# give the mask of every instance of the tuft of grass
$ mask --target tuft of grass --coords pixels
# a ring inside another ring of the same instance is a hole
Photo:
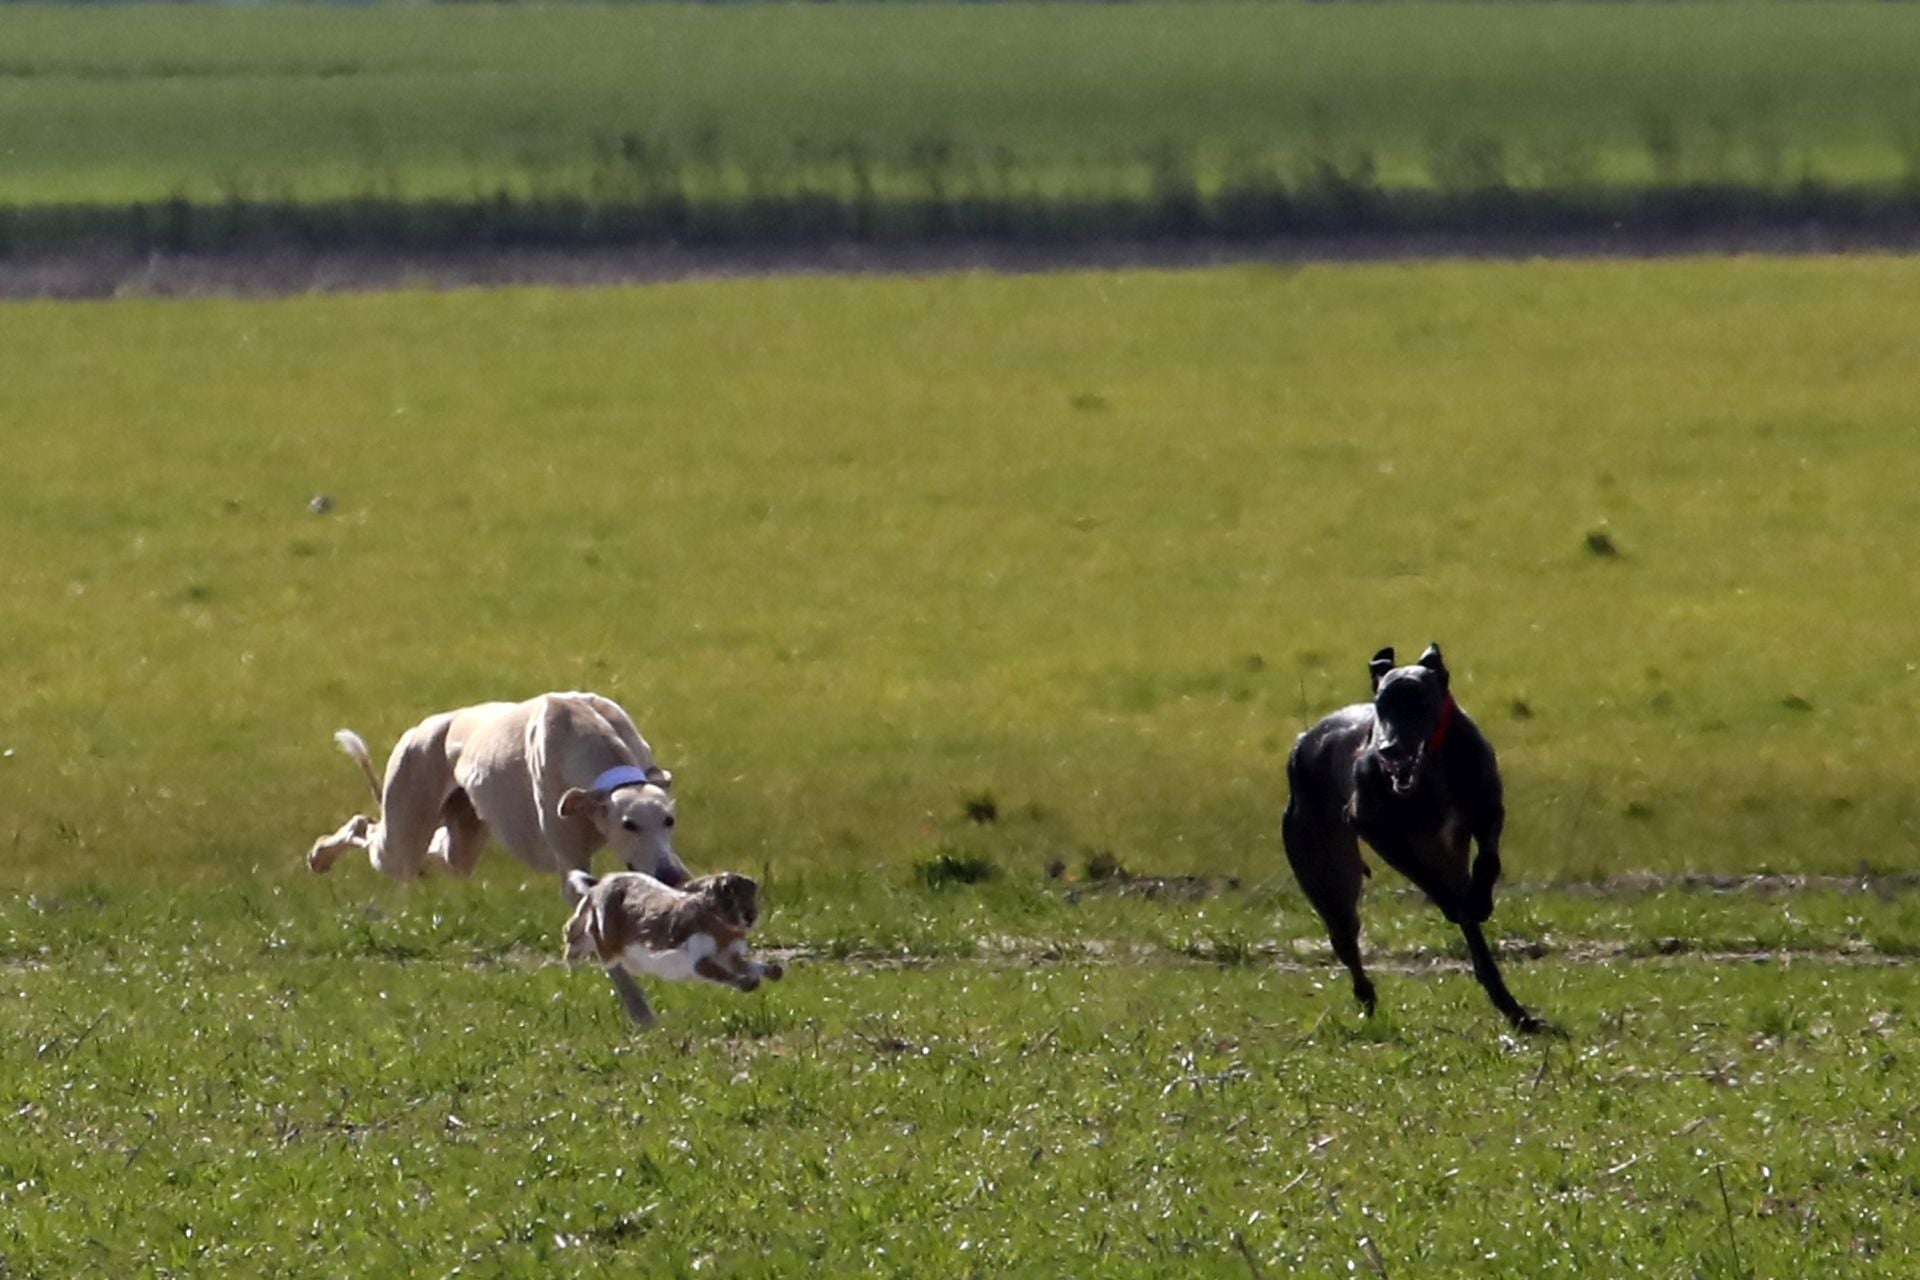
[[[953,885],[976,885],[997,879],[1001,873],[999,866],[990,858],[980,855],[942,850],[914,864],[914,875],[918,882],[926,888],[938,890]]]
[[[984,791],[964,798],[962,807],[965,817],[971,822],[981,825],[990,825],[998,821],[1000,808],[991,793]]]

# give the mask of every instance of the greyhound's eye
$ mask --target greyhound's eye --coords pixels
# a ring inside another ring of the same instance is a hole
[[[675,824],[675,819],[673,816],[669,816],[664,819],[664,826],[671,829]]]
[[[624,819],[621,825],[626,831],[633,832],[637,832],[639,828],[637,823],[630,819]]]

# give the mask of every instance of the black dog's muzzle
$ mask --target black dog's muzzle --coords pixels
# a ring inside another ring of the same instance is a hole
[[[1426,748],[1424,743],[1409,750],[1397,743],[1383,743],[1376,746],[1374,753],[1395,792],[1404,793],[1412,789],[1426,755]]]

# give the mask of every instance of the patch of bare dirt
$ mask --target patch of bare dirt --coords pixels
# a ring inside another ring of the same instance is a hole
[[[1671,891],[1701,892],[1766,897],[1783,897],[1809,892],[1859,893],[1891,898],[1920,889],[1920,872],[1878,873],[1864,870],[1854,875],[1832,875],[1739,873],[1625,874],[1591,882],[1568,881],[1537,885],[1516,884],[1511,891],[1532,891],[1579,898],[1619,898],[1651,895]]]

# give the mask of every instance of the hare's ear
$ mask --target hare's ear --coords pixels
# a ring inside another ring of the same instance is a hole
[[[565,925],[565,946],[563,957],[569,968],[598,958],[598,947],[593,928],[594,910],[591,900],[582,898]]]
[[[1394,649],[1390,645],[1378,651],[1369,662],[1369,669],[1372,688],[1376,693],[1383,678],[1394,667]]]

